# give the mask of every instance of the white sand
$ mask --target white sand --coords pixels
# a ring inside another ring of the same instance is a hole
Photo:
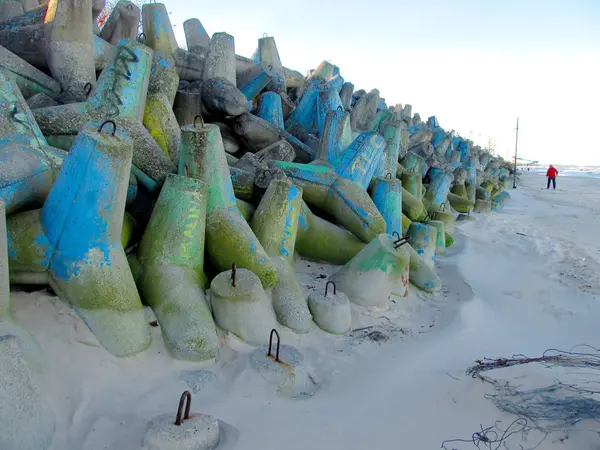
[[[171,359],[163,344],[159,328],[152,328],[153,346],[141,355],[123,360],[109,356],[73,311],[53,297],[40,293],[13,293],[17,319],[36,336],[49,360],[48,372],[35,377],[55,412],[57,423],[54,450],[138,450],[147,422],[164,413],[175,414],[179,397],[188,386],[178,378],[183,370],[209,369],[219,377],[193,397],[192,411],[210,414],[229,425],[222,447],[244,450],[355,449],[436,449],[445,439],[470,438],[471,434],[500,420],[506,426],[516,418],[499,410],[483,395],[492,392],[492,386],[466,376],[463,371],[477,359],[487,357],[509,357],[520,352],[535,357],[549,347],[567,349],[583,342],[600,347],[600,289],[598,282],[600,254],[596,222],[600,216],[600,179],[559,177],[557,192],[547,192],[541,174],[526,174],[503,212],[460,225],[455,236],[457,243],[437,263],[445,286],[443,294],[434,298],[412,290],[408,298],[397,299],[389,310],[372,312],[353,306],[353,329],[374,326],[339,338],[314,329],[306,336],[283,331],[282,342],[297,347],[317,373],[321,387],[312,397],[293,399],[280,396],[250,367],[248,359],[252,348],[222,333],[222,350],[217,364],[184,363]],[[600,425],[593,422],[579,425],[588,431],[572,431],[562,443],[565,433],[551,434],[539,449],[598,449]],[[322,288],[333,267],[299,260],[296,265],[304,292]],[[550,383],[558,376],[556,370],[522,366],[519,375]],[[376,330],[390,338],[378,344],[363,337]],[[510,379],[509,368],[489,373],[503,379]],[[521,435],[514,436],[507,448],[520,448]],[[476,448],[470,443],[448,445],[448,449]],[[530,433],[526,448],[537,443],[538,434]]]

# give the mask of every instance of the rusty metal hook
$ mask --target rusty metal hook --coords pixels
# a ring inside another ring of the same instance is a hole
[[[392,179],[392,175],[389,171],[388,174],[387,172],[384,178],[387,179],[391,180]]]
[[[396,236],[398,238],[395,240],[400,240],[401,238],[401,237],[399,233],[400,232],[395,231],[394,230],[391,234],[392,237]]]
[[[341,105],[337,107],[337,111],[339,112],[343,112],[344,110],[342,106]]]
[[[138,40],[139,42],[144,44],[144,46],[147,42],[147,38],[146,34],[142,32],[138,36]]]
[[[197,119],[200,119],[200,121],[202,125],[202,127],[205,127],[205,124],[203,119],[201,115],[195,115],[193,123],[194,127],[197,127]]]
[[[272,358],[272,344],[273,335],[274,333],[277,337],[277,344],[275,357],[275,361],[279,363],[280,342],[280,336],[276,329],[272,329],[270,333],[269,343],[269,347],[267,356]]]
[[[184,175],[187,177],[189,177],[189,168],[187,164],[185,164],[184,167]]]
[[[88,96],[89,96],[93,88],[93,86],[92,84],[88,82],[84,87],[83,89],[87,97]]]
[[[175,425],[180,426],[185,420],[189,419],[190,415],[191,403],[191,394],[189,391],[185,391],[181,396],[179,402]],[[185,411],[183,418],[182,417],[183,407],[187,400]]]
[[[116,131],[116,123],[112,120],[106,120],[99,126],[98,131],[100,133],[105,125],[110,124],[114,125],[113,126],[113,130],[112,135],[114,138]]]
[[[325,297],[329,296],[328,295],[328,288],[331,283],[333,286],[333,294],[336,295],[336,286],[334,282],[333,281],[329,281],[326,283],[325,290]]]
[[[231,273],[232,271],[231,277],[232,287],[236,287],[236,266],[235,261],[233,264],[232,262],[232,266]]]

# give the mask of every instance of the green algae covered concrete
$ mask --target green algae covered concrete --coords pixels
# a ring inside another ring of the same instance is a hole
[[[206,185],[198,180],[176,175],[169,175],[162,189],[139,247],[138,256],[140,267],[137,283],[144,300],[154,311],[169,349],[175,358],[192,361],[200,361],[215,358],[218,350],[218,343],[215,325],[202,288],[206,283],[203,267],[204,263],[205,224],[206,214]]]
[[[298,220],[302,206],[302,190],[287,180],[272,180],[254,214],[251,223],[252,229],[263,246],[269,256],[281,256],[293,263],[294,252],[298,227]]]
[[[180,150],[179,173],[203,181],[207,187],[206,248],[213,263],[220,270],[226,270],[234,263],[240,268],[245,268],[255,273],[261,280],[265,288],[274,286],[276,282],[276,271],[263,247],[237,208],[231,180],[219,127],[212,124],[200,125],[182,127],[182,144]]]
[[[274,256],[272,259],[273,263],[277,270],[277,282],[271,291],[272,303],[278,322],[284,325],[298,333],[308,333],[312,325],[312,317],[307,305],[307,302],[299,284],[291,262],[286,258],[279,256]]]
[[[300,215],[295,247],[297,253],[306,259],[333,264],[340,265],[345,264],[353,258],[366,244],[349,232],[317,216],[311,212],[306,203],[302,202],[302,207]]]
[[[152,137],[160,147],[164,153],[174,164],[178,164],[179,154],[179,147],[181,135],[181,130],[168,99],[166,95],[162,94],[148,94],[146,101],[143,122],[144,125]]]
[[[340,291],[344,292],[353,303],[368,307],[376,306],[383,307],[387,305],[389,296],[397,283],[401,281],[401,276],[408,262],[404,252],[394,248],[394,240],[390,235],[380,234],[366,246],[351,260],[330,277]]]

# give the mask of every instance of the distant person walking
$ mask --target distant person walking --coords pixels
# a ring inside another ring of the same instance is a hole
[[[550,165],[548,169],[546,174],[547,178],[547,189],[551,188],[550,187],[551,182],[555,191],[556,187],[556,177],[558,174],[558,170],[552,165]]]

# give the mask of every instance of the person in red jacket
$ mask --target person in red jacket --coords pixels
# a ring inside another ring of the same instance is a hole
[[[555,191],[556,187],[556,177],[558,174],[558,170],[552,165],[550,165],[548,169],[546,174],[547,178],[547,189],[551,188],[550,187],[551,182]]]

